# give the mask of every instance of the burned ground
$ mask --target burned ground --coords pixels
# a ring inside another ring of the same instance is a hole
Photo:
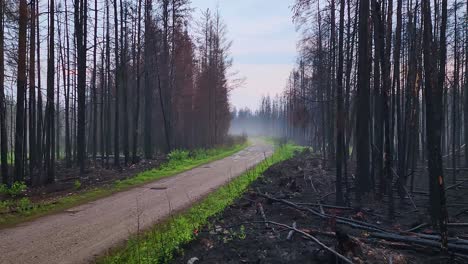
[[[388,196],[384,195],[382,201],[378,201],[371,196],[358,206],[354,199],[352,184],[353,175],[349,176],[350,201],[348,206],[335,206],[334,184],[335,170],[326,167],[326,162],[318,156],[306,151],[287,161],[274,165],[266,171],[264,175],[251,185],[246,193],[220,215],[212,218],[209,225],[200,230],[193,230],[198,234],[197,239],[184,247],[183,253],[176,258],[175,263],[188,263],[197,259],[196,263],[336,263],[337,255],[311,241],[311,235],[354,263],[468,263],[468,235],[466,234],[468,218],[468,200],[466,196],[467,189],[463,185],[463,175],[459,174],[459,186],[449,185],[447,192],[450,221],[449,255],[441,254],[437,231],[430,226],[427,211],[428,201],[427,192],[422,189],[424,184],[415,185],[411,200],[408,196],[401,200],[395,193],[395,219],[388,220]],[[415,182],[423,182],[424,174],[420,171],[415,173]],[[294,226],[297,230],[292,232]]]

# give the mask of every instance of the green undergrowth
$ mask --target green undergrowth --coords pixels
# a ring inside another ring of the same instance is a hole
[[[43,216],[63,211],[72,207],[99,199],[143,184],[178,174],[204,164],[227,157],[247,147],[250,144],[246,142],[228,147],[222,147],[210,149],[200,149],[192,151],[180,150],[172,151],[168,156],[168,161],[157,168],[142,172],[133,177],[113,183],[112,185],[83,190],[71,194],[66,196],[44,201],[32,202],[28,197],[13,197],[11,194],[9,199],[4,200],[0,200],[0,228],[8,227]],[[0,186],[0,190],[7,194],[12,191],[4,186]],[[74,182],[74,188],[77,190],[81,188],[81,182]]]
[[[155,169],[149,170],[141,173],[134,177],[121,181],[116,181],[116,188],[124,188],[130,186],[134,186],[173,175],[193,168],[209,162],[227,157],[247,147],[248,143],[239,144],[232,147],[224,148],[202,149],[198,149],[190,152],[185,150],[175,150],[168,154],[168,162]]]
[[[286,144],[281,146],[277,146],[273,155],[269,158],[217,190],[189,209],[181,213],[172,216],[167,220],[154,226],[151,230],[144,232],[131,238],[124,247],[116,249],[108,255],[98,259],[98,263],[108,264],[127,263],[166,263],[171,261],[176,253],[181,255],[183,246],[195,238],[199,229],[208,223],[209,218],[221,213],[227,206],[233,203],[235,199],[241,196],[252,182],[262,175],[265,170],[273,164],[283,161],[292,157],[296,151],[301,151],[303,148],[290,144]]]

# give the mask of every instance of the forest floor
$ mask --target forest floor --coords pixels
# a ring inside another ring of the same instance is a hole
[[[32,263],[36,264],[45,263],[81,263],[92,262],[97,255],[105,254],[108,249],[125,242],[128,237],[151,227],[157,222],[162,220],[174,213],[184,209],[201,199],[219,187],[263,160],[272,153],[273,147],[269,144],[254,141],[252,145],[231,156],[186,171],[177,175],[132,188],[112,195],[108,197],[74,207],[57,214],[42,217],[30,222],[24,223],[12,228],[0,229],[0,263],[21,263],[25,264]]]
[[[429,222],[427,211],[428,199],[427,192],[420,189],[412,195],[413,200],[406,196],[402,203],[395,193],[395,218],[390,222],[388,218],[388,197],[384,196],[384,201],[376,201],[370,196],[361,207],[351,206],[335,207],[335,170],[328,168],[322,159],[307,151],[289,160],[272,166],[258,180],[254,182],[245,194],[221,214],[212,218],[207,226],[197,231],[197,238],[185,246],[173,263],[338,263],[337,258],[345,258],[351,263],[468,263],[468,219],[468,184],[466,175],[459,175],[458,186],[449,185],[447,192],[447,200],[450,218],[449,237],[449,256],[439,253],[440,245],[437,232],[425,223]],[[423,172],[418,172],[418,177],[424,177]],[[351,197],[351,205],[356,204]]]

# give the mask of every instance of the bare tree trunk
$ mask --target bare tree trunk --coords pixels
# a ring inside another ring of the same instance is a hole
[[[433,223],[438,223],[440,230],[442,242],[442,246],[445,251],[447,250],[447,211],[445,203],[445,192],[441,148],[441,135],[443,120],[442,95],[445,76],[446,45],[445,40],[445,35],[447,19],[447,0],[442,0],[442,16],[440,38],[440,49],[438,54],[435,51],[434,42],[432,34],[432,20],[430,10],[430,1],[422,1],[422,12],[424,23],[424,63],[425,73],[426,103],[428,156],[430,199],[430,212]],[[439,72],[437,74],[437,63],[433,60],[434,54],[438,55],[439,68]]]
[[[370,80],[369,67],[369,31],[368,27],[369,9],[369,0],[360,0],[359,9],[359,32],[358,73],[357,100],[356,104],[357,106],[356,139],[357,177],[357,184],[356,197],[359,202],[363,194],[368,193],[371,189],[369,166],[370,162],[369,157],[369,113],[370,109],[369,102],[369,84]]]
[[[127,62],[128,44],[127,37],[127,15],[128,11],[126,7],[124,13],[124,7],[121,0],[120,2],[121,10],[121,46],[122,50],[121,53],[121,87],[123,98],[123,107],[122,111],[123,117],[123,144],[124,160],[124,164],[127,165],[129,161],[129,125],[128,102],[128,95],[127,88],[128,90],[127,77]]]
[[[134,59],[134,64],[136,75],[136,103],[134,111],[134,121],[133,140],[132,163],[137,163],[138,136],[139,117],[140,105],[140,81],[141,77],[139,64],[141,57],[141,16],[142,0],[138,0],[138,19],[136,48],[136,56]]]
[[[111,132],[110,128],[111,126],[111,95],[110,89],[111,81],[111,73],[110,66],[111,68],[110,55],[110,0],[106,0],[106,72],[107,76],[106,85],[107,102],[106,113],[106,128],[108,135],[106,138],[106,166],[109,167],[109,157],[111,150],[111,138],[110,134]]]
[[[4,17],[4,0],[0,0],[0,156],[1,168],[2,184],[9,184],[8,163],[8,140],[6,124],[6,104],[4,86],[4,23],[3,25]]]
[[[37,94],[37,109],[36,107],[37,121],[36,141],[37,155],[36,160],[38,168],[39,175],[38,176],[38,185],[43,183],[42,175],[43,169],[42,164],[44,155],[43,150],[44,135],[43,108],[42,98],[41,83],[41,71],[40,73],[41,68],[40,59],[38,59],[37,62]],[[40,58],[40,52],[41,48],[40,41],[39,18],[39,15],[36,15],[36,31],[37,53],[37,57]],[[36,8],[36,14],[39,14],[39,6],[37,3]]]
[[[70,120],[70,92],[71,80],[70,75],[72,74],[67,74],[66,81],[66,85],[64,89],[65,104],[65,155],[66,167],[70,168],[72,165],[72,154]],[[69,73],[70,71],[70,44],[69,35],[68,16],[68,12],[67,5],[65,2],[65,25],[66,49],[67,53],[66,60],[66,68]]]
[[[17,82],[16,118],[15,149],[15,181],[24,181],[24,151],[25,147],[23,144],[24,131],[25,105],[24,106],[27,81],[26,78],[26,45],[27,23],[28,17],[27,4],[26,0],[20,0],[19,5],[19,22],[18,45]]]
[[[464,132],[465,152],[465,166],[467,166],[468,168],[468,23],[465,23],[465,57],[465,63],[464,90]],[[466,4],[466,14],[468,14],[468,4]]]
[[[336,164],[337,168],[336,181],[336,201],[337,205],[343,205],[342,182],[342,167],[344,159],[343,158],[345,154],[344,130],[344,126],[345,114],[343,110],[343,72],[344,56],[343,52],[344,34],[344,24],[345,4],[345,0],[340,0],[340,9],[339,32],[338,57],[337,80],[337,105],[336,124],[337,130],[336,137]]]
[[[452,183],[455,184],[456,182],[457,176],[458,154],[457,150],[458,146],[458,137],[459,135],[457,119],[458,109],[458,92],[459,70],[458,42],[458,32],[457,5],[457,1],[455,0],[454,5],[454,68],[453,73],[454,77],[453,81],[452,102],[452,169],[453,167],[452,174]]]
[[[150,61],[151,47],[150,43],[151,41],[150,35],[151,29],[151,22],[152,0],[145,0],[145,18],[144,53],[144,72],[145,82],[144,99],[145,103],[144,112],[144,150],[145,158],[148,159],[152,158],[153,153],[151,123],[152,118],[151,117],[152,94],[152,90],[150,84],[150,78],[149,74],[150,68]]]
[[[77,162],[80,169],[80,173],[84,175],[86,156],[86,137],[85,133],[86,127],[86,72],[87,32],[87,0],[81,0],[79,1],[75,1],[75,21],[75,34],[77,45],[77,60],[78,64],[77,89],[78,116],[77,131]]]
[[[114,51],[115,53],[115,63],[116,67],[115,76],[115,110],[114,133],[114,167],[120,167],[120,162],[119,133],[120,127],[119,123],[120,117],[119,115],[120,111],[119,107],[120,103],[119,104],[120,83],[121,65],[119,61],[119,45],[118,20],[118,7],[117,0],[114,0],[114,11],[115,45]]]
[[[47,179],[46,183],[50,183],[54,182],[55,178],[55,154],[54,150],[55,142],[55,121],[54,114],[55,116],[54,103],[55,103],[54,96],[54,92],[55,56],[55,29],[54,25],[55,21],[55,4],[54,0],[50,0],[49,7],[49,32],[48,55],[47,78],[47,87],[46,118],[45,126],[46,128],[45,157],[46,166],[45,164],[46,170]]]
[[[95,21],[94,25],[93,58],[93,73],[92,79],[93,83],[92,90],[92,99],[93,103],[92,108],[93,108],[92,115],[93,116],[92,121],[92,132],[91,139],[92,157],[94,162],[96,162],[97,144],[97,117],[98,119],[97,110],[97,45],[98,23],[98,2],[99,1],[95,0],[94,7],[95,11],[95,15],[94,19]]]
[[[36,106],[35,97],[36,99],[35,90],[35,68],[36,30],[36,6],[35,0],[31,0],[31,5],[30,9],[31,13],[30,18],[30,46],[29,53],[30,51],[29,74],[29,147],[29,157],[30,161],[29,166],[29,174],[31,178],[32,185],[36,185],[39,184],[37,177],[34,174],[35,167],[37,166],[36,161],[37,150],[36,149],[36,134],[37,130],[36,125]],[[0,59],[4,60],[3,59],[3,55]],[[0,82],[4,82],[0,80]]]

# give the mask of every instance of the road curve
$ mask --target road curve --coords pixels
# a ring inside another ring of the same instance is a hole
[[[122,242],[132,234],[136,233],[139,219],[141,229],[148,228],[171,213],[169,207],[173,210],[181,210],[198,200],[261,161],[267,156],[272,155],[272,147],[256,141],[253,145],[231,156],[171,177],[157,181],[89,203],[69,209],[61,213],[40,218],[34,221],[22,224],[13,228],[0,230],[0,263],[4,264],[79,263],[88,263],[93,261],[95,256],[103,253],[110,248]]]

